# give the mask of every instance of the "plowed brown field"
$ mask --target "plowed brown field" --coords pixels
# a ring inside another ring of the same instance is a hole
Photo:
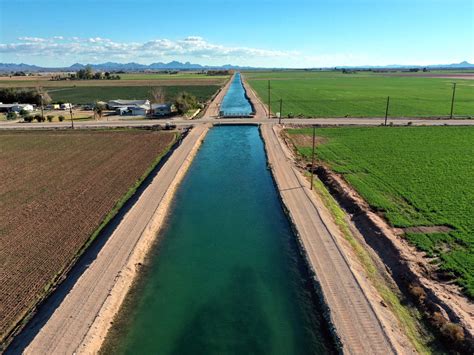
[[[0,132],[0,344],[4,341],[5,337],[46,292],[55,278],[71,264],[77,254],[117,204],[128,193],[175,140],[176,133],[132,130],[121,131],[13,132]]]

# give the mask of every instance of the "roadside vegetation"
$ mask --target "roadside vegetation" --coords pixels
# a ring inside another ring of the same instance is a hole
[[[268,79],[271,86],[271,108],[274,113],[281,111],[279,99],[283,100],[283,117],[384,117],[386,108],[387,96],[390,96],[389,116],[396,117],[445,117],[450,115],[453,82],[457,82],[455,100],[454,115],[462,117],[474,117],[474,80],[427,77],[422,75],[435,75],[435,73],[386,74],[367,72],[361,72],[346,74],[341,71],[283,71],[279,72],[248,72],[243,75],[255,90],[264,103],[268,105]]]
[[[134,192],[176,139],[176,133],[133,130],[104,130],[100,131],[40,131],[0,132],[1,145],[0,150],[0,179],[6,183],[0,185],[0,237],[2,244],[0,251],[0,315],[0,343],[51,289],[65,271]]]
[[[439,279],[458,283],[470,299],[474,298],[474,219],[474,148],[474,128],[468,127],[372,127],[370,128],[317,128],[317,137],[324,142],[317,147],[316,156],[334,171],[340,174],[354,187],[376,212],[383,214],[391,225],[402,229],[406,238],[431,258],[430,263],[437,267]],[[311,153],[311,129],[293,129],[287,131],[300,153],[309,160]]]

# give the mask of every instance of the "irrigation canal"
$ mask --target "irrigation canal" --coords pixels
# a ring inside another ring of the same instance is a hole
[[[244,88],[242,82],[240,73],[236,73],[233,78],[228,90],[222,102],[220,110],[220,116],[224,118],[229,117],[249,117],[254,112],[252,105],[248,99]]]
[[[167,224],[162,230],[141,276],[134,286],[113,326],[103,349],[105,353],[208,354],[311,354],[335,353],[336,351],[307,267],[299,251],[296,238],[284,212],[270,172],[258,126],[222,126],[211,129],[175,196]],[[222,109],[235,113],[251,113],[252,108],[246,98],[240,75],[236,74],[222,105]]]
[[[305,266],[297,248],[296,241],[283,210],[270,173],[267,169],[263,144],[257,126],[224,126],[212,128],[175,196],[170,216],[141,278],[130,294],[123,310],[111,331],[105,350],[121,353],[198,354],[248,353],[289,354],[328,353],[334,350]]]

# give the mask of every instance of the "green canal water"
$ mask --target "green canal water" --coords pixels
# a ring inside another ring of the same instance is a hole
[[[290,226],[284,213],[270,174],[266,167],[266,157],[258,129],[254,126],[224,126],[211,129],[176,194],[170,215],[142,275],[127,299],[123,310],[115,322],[103,352],[129,354],[318,354],[335,352],[307,273]]]

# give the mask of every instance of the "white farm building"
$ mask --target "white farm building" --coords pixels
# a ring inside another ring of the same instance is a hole
[[[17,113],[23,110],[26,111],[30,112],[34,111],[34,106],[30,104],[21,104],[17,103],[9,104],[4,104],[0,103],[0,112],[17,112]]]

